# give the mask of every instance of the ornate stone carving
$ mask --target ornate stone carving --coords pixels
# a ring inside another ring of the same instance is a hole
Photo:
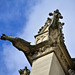
[[[34,54],[29,55],[30,59],[32,59],[32,60],[44,55],[53,51],[57,49],[54,47],[52,47],[48,44],[41,47],[35,49],[37,50],[33,53]],[[48,43],[48,42],[47,41],[47,43]]]
[[[64,23],[59,22],[59,18],[60,19],[64,18],[61,16],[61,14],[57,8],[56,12],[55,10],[54,13],[49,13],[50,16],[53,16],[51,20],[51,23],[50,23],[48,31],[49,31],[49,36],[48,34],[50,42],[53,43],[64,41],[63,40],[62,27],[64,24]]]
[[[29,52],[30,54],[30,46],[31,48],[30,42],[28,42],[22,39],[17,37],[7,36],[4,34],[2,34],[1,39],[2,40],[7,40],[11,42],[12,42],[13,46],[14,46],[18,49],[22,51],[23,51],[28,54]]]
[[[71,69],[68,70],[69,75],[75,75],[75,71]]]
[[[29,75],[30,74],[30,70],[28,69],[27,68],[25,65],[25,69],[20,69],[19,71],[20,75]]]

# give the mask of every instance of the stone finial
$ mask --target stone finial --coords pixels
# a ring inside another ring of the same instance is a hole
[[[62,23],[58,20],[63,18],[61,15],[61,14],[58,9],[53,12],[55,13],[49,13],[50,16],[52,16],[51,21],[49,25],[48,32],[49,33],[48,36],[51,43],[51,44],[54,43],[62,41],[64,42],[64,36],[63,38],[62,28],[64,27],[61,27],[65,24],[63,23]]]
[[[55,13],[49,13],[50,16],[52,16],[50,26],[49,24],[49,29],[52,28],[58,28],[59,26],[59,19],[60,19],[64,18],[61,16],[61,14],[58,9],[53,12]],[[62,22],[61,24],[63,24]]]
[[[24,69],[20,69],[19,71],[20,75],[29,75],[30,74],[30,70],[28,69],[27,69],[26,65]]]
[[[58,18],[63,19],[63,15],[62,17],[61,14],[57,8],[54,12],[55,13],[49,13],[49,16],[53,16],[54,15]]]

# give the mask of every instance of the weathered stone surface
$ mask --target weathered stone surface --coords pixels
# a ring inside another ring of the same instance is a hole
[[[65,75],[65,74],[61,66],[54,53],[55,52],[53,52],[49,54],[39,58],[35,60],[34,61],[32,67],[31,74],[29,75]]]
[[[66,75],[62,67],[57,58],[55,54],[53,54],[52,61],[50,68],[51,68],[49,74],[50,75]]]
[[[36,61],[35,59],[32,66],[31,74],[29,75],[49,75],[49,72],[52,60],[53,53],[52,53],[50,54],[49,54],[40,58],[39,57]]]

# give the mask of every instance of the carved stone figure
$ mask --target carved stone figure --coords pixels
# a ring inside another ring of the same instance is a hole
[[[25,69],[22,70],[21,68],[19,71],[20,75],[29,75],[30,74],[30,70],[26,68],[28,67],[25,66]]]
[[[75,75],[75,71],[71,69],[68,70],[69,75]]]
[[[26,52],[28,54],[30,51],[30,45],[31,47],[30,42],[28,42],[22,39],[17,37],[7,36],[4,34],[2,34],[1,39],[2,40],[7,40],[11,42],[12,42],[13,46],[14,46],[20,50]]]
[[[29,55],[30,54],[35,52],[35,49],[37,49],[46,44],[47,43],[43,43],[35,45],[30,45],[30,42],[28,42],[22,39],[17,37],[7,36],[4,34],[3,33],[0,39],[3,40],[7,40],[11,42],[12,42],[13,46],[14,46],[19,50],[23,51],[24,53]]]
[[[52,20],[50,24],[49,29],[50,31],[50,28],[55,29],[55,28],[58,29],[58,24],[59,18],[62,19],[63,18],[60,13],[58,9],[55,11],[53,12],[55,13],[49,13],[50,16],[54,16],[52,18]]]

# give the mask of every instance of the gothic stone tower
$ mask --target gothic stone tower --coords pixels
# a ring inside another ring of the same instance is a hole
[[[74,60],[73,62],[68,52],[64,42],[64,37],[62,31],[62,30],[64,23],[61,23],[59,19],[60,19],[64,18],[61,15],[61,14],[58,9],[52,13],[49,13],[49,15],[53,17],[49,18],[48,18],[44,26],[40,29],[38,33],[35,37],[35,45],[30,45],[30,43],[20,38],[16,37],[6,36],[4,33],[1,37],[1,40],[7,40],[11,42],[12,42],[12,43],[14,46],[25,54],[28,60],[32,67],[31,72],[31,74],[30,71],[26,68],[23,70],[25,71],[22,70],[19,71],[21,75],[25,75],[29,75],[30,72],[30,74],[31,75],[75,75],[75,71],[74,71],[75,69],[74,64]],[[25,74],[23,73],[25,72]]]

